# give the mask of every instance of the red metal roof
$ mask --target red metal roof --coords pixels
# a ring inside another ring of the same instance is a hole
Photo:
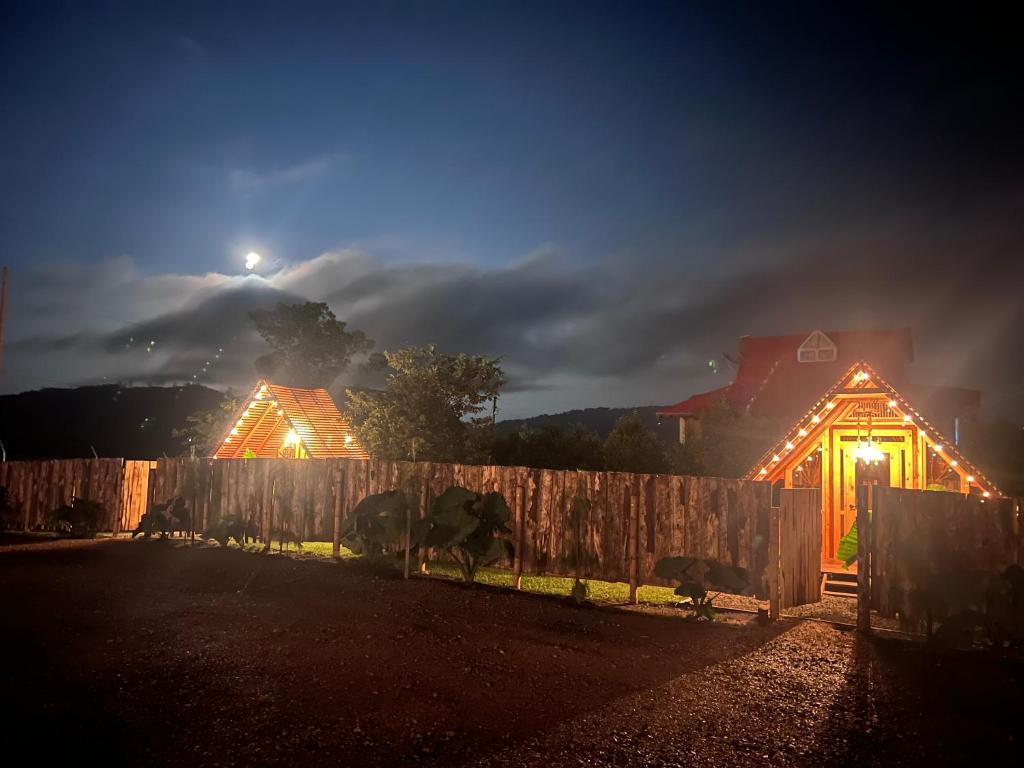
[[[325,389],[304,389],[271,384],[261,380],[241,407],[228,431],[214,451],[214,458],[244,458],[248,450],[258,458],[277,458],[290,430],[294,430],[310,458],[370,458],[368,454],[358,441],[348,420],[342,415]]]
[[[899,386],[906,384],[906,364],[914,360],[910,329],[825,332],[837,347],[836,360],[827,362],[798,362],[797,351],[811,332],[783,336],[741,337],[738,347],[739,367],[733,382],[725,387],[695,395],[659,411],[659,415],[674,416],[697,416],[718,399],[724,396],[733,407],[767,416],[789,418],[794,416],[820,393],[829,388],[855,361],[869,359],[874,367]]]

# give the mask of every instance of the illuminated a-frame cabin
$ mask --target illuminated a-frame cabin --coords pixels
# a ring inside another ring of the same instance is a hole
[[[870,484],[922,490],[928,489],[995,497],[1003,494],[864,360],[852,365],[776,445],[763,455],[745,478],[770,482],[776,487],[822,489],[823,538],[822,547],[823,571],[836,564],[836,552],[840,538],[849,531],[856,518],[856,486]]]
[[[261,380],[244,401],[213,453],[213,458],[347,458],[364,459],[370,457],[357,440],[350,423],[341,413],[325,389],[306,389],[277,385]]]

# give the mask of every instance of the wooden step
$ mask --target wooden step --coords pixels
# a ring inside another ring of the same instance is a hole
[[[851,597],[856,598],[857,592],[857,575],[854,573],[847,573],[831,571],[822,571],[822,594],[826,595]]]

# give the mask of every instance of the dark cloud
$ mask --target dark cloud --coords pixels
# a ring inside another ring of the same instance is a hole
[[[490,268],[451,263],[383,262],[353,250],[325,254],[265,278],[142,276],[130,269],[117,294],[103,293],[109,314],[125,318],[114,330],[82,329],[62,335],[36,335],[11,343],[9,387],[108,379],[171,382],[198,376],[203,382],[244,387],[252,378],[251,362],[263,349],[247,317],[252,309],[305,298],[328,301],[339,317],[370,335],[382,349],[433,342],[448,350],[501,356],[509,377],[510,416],[570,405],[672,402],[697,388],[725,383],[708,372],[707,359],[734,348],[737,336],[828,329],[911,326],[916,337],[920,374],[935,382],[979,386],[1002,408],[1021,408],[1022,362],[1011,350],[1024,349],[1024,309],[1018,297],[1024,274],[1020,252],[1024,236],[1022,197],[972,216],[946,220],[909,219],[859,231],[744,244],[720,259],[720,267],[693,268],[694,258],[640,258],[624,256],[581,264],[550,247],[510,265]],[[167,282],[186,288],[170,300]],[[162,297],[142,306],[138,295]],[[138,318],[148,305],[158,312]],[[715,263],[704,255],[696,263]],[[365,383],[356,375],[348,383]]]

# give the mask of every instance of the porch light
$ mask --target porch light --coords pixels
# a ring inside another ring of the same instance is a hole
[[[875,463],[881,461],[885,456],[884,452],[880,450],[874,442],[869,438],[868,440],[859,442],[855,452],[856,459],[861,461]]]

